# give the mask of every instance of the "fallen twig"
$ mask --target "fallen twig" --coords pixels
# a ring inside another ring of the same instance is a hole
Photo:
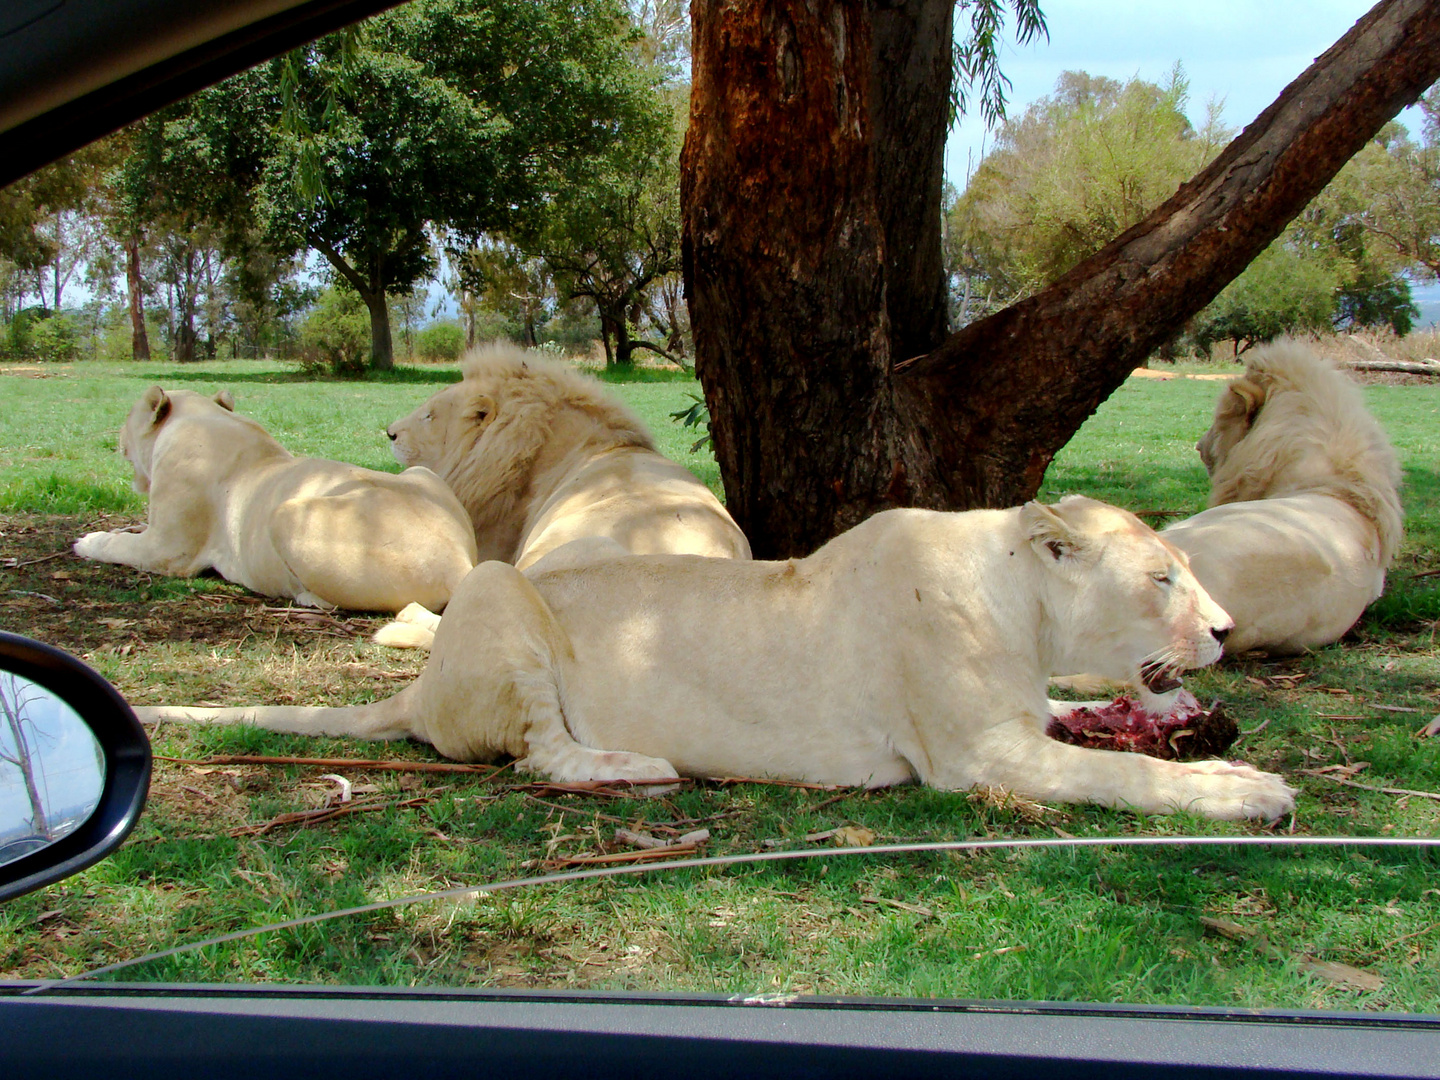
[[[1440,363],[1433,360],[1417,361],[1386,360],[1349,360],[1345,362],[1346,366],[1356,370],[1371,371],[1384,371],[1440,377]]]
[[[658,838],[647,832],[623,827],[617,827],[614,833],[615,842],[642,849],[656,851],[663,850],[673,851],[680,848],[695,847],[706,842],[710,839],[709,829],[698,829],[672,840],[665,840]]]
[[[1302,953],[1294,958],[1298,968],[1328,981],[1364,991],[1374,992],[1383,988],[1384,980],[1372,972],[1342,963],[1321,960]],[[1233,940],[1250,943],[1262,956],[1283,962],[1289,955],[1272,945],[1263,933],[1226,920],[1202,916],[1198,919],[1203,927]]]
[[[414,762],[398,760],[325,758],[247,755],[217,755],[202,759],[173,758],[156,755],[154,760],[182,764],[205,766],[230,765],[294,765],[336,769],[345,768],[358,770],[379,771],[447,773],[482,773],[489,777],[507,769],[510,765],[498,766],[447,762]]]
[[[26,597],[32,597],[44,600],[58,607],[62,607],[65,605],[60,600],[50,595],[34,591],[18,590],[10,590],[11,595]]]
[[[821,801],[810,808],[811,812],[817,811],[845,799],[872,790],[861,787],[856,787],[841,792],[835,795]]]
[[[15,558],[7,558],[0,561],[0,567],[8,569],[17,569],[41,563],[65,556],[71,553],[69,548],[46,556],[25,560],[19,560]]]
[[[395,808],[403,808],[422,805],[431,801],[432,796],[420,796],[403,800],[389,801],[376,800],[364,801],[355,801],[334,806],[281,814],[267,822],[239,827],[229,830],[228,836],[262,835],[278,827],[290,825],[311,825],[323,823],[334,818],[350,814]]]
[[[659,787],[666,789],[689,782],[686,778],[674,779],[648,779],[568,782],[538,781],[507,786],[506,791],[539,792],[548,792],[560,794],[587,794],[610,798],[632,799],[649,797],[640,793],[619,789],[634,787]]]
[[[935,917],[934,910],[920,905],[911,904],[880,896],[868,895],[860,898],[861,902],[871,904],[891,907],[912,913],[926,919],[931,919]]]
[[[548,868],[558,869],[569,866],[577,866],[640,862],[686,856],[698,853],[698,846],[691,844],[682,845],[678,844],[660,848],[612,853],[590,856],[574,856],[542,860],[538,865]]]
[[[1392,787],[1369,785],[1332,775],[1316,769],[1302,769],[1296,770],[1299,774],[1314,776],[1340,784],[1373,792],[1401,796],[1412,796],[1440,800],[1440,792],[1432,792]]]
[[[830,785],[796,781],[747,777],[727,776],[727,777],[712,778],[711,782],[721,786],[728,786],[742,784],[752,784],[766,786],[774,786],[817,791],[837,791],[845,785]]]

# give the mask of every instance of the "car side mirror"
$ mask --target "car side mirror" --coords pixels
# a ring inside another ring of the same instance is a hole
[[[0,631],[0,903],[76,873],[114,851],[133,828],[147,797],[151,768],[151,749],[145,732],[120,694],[98,673],[66,652],[22,636]]]

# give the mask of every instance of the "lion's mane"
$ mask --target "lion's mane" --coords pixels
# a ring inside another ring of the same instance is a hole
[[[466,402],[490,398],[496,418],[488,427],[477,422],[446,446],[438,471],[473,517],[478,534],[503,523],[522,522],[530,505],[535,477],[567,460],[593,457],[613,448],[633,447],[656,451],[653,439],[641,420],[626,407],[611,398],[597,381],[566,366],[502,344],[481,347],[467,357],[461,369]]]
[[[1398,493],[1400,471],[1396,455],[1380,424],[1367,412],[1360,389],[1335,366],[1298,342],[1282,341],[1255,351],[1242,376],[1230,384],[1217,409],[1217,424],[1233,393],[1248,404],[1250,429],[1213,468],[1209,506],[1307,493],[1323,494],[1347,503],[1375,526],[1380,544],[1379,568],[1390,565],[1402,538],[1402,511]]]

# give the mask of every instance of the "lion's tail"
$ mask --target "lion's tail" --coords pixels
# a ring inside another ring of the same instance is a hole
[[[347,736],[376,740],[400,739],[419,735],[412,721],[412,706],[416,685],[412,684],[391,697],[371,704],[345,707],[273,706],[247,706],[228,708],[205,708],[174,706],[138,707],[133,710],[142,723],[152,725],[162,721],[215,724],[249,724],[274,731],[319,736]]]
[[[399,621],[392,621],[379,628],[372,636],[371,640],[379,645],[396,648],[410,648],[428,650],[432,647],[435,635],[433,631],[423,626]]]

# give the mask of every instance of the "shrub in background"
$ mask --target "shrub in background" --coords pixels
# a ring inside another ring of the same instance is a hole
[[[455,362],[464,348],[465,340],[464,330],[455,322],[436,322],[422,329],[417,336],[416,343],[417,353],[422,360],[429,362]]]
[[[349,376],[363,374],[371,339],[370,316],[364,304],[355,293],[329,286],[319,296],[314,307],[301,323],[299,334],[299,361],[302,371],[312,374],[328,371],[333,374]]]

